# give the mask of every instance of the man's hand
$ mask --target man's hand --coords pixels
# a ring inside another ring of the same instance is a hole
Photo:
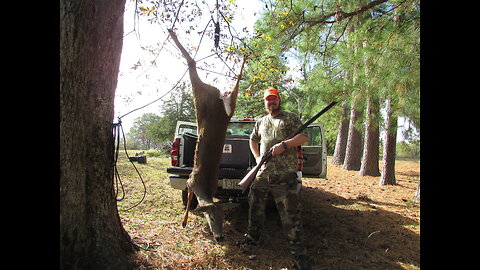
[[[275,144],[272,148],[272,156],[275,156],[280,154],[284,152],[285,151],[285,147],[281,144],[283,143],[277,143],[279,144]]]
[[[301,145],[308,141],[308,137],[307,137],[302,134],[298,134],[292,138],[276,144],[271,148],[272,152],[272,156],[274,156],[278,155],[282,153],[288,148],[296,147]]]

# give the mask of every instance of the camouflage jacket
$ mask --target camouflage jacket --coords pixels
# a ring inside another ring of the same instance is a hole
[[[262,155],[270,149],[274,145],[280,142],[299,128],[302,124],[299,117],[295,114],[290,112],[283,111],[275,117],[271,117],[269,114],[261,118],[257,121],[250,137],[251,140],[260,144],[260,155]],[[268,177],[271,175],[281,175],[289,172],[293,172],[297,171],[298,161],[297,147],[293,147],[285,151],[281,154],[272,158],[264,164],[258,173],[256,177]],[[301,134],[307,136],[305,129]]]

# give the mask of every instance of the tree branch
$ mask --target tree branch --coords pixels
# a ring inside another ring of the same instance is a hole
[[[315,26],[321,24],[331,24],[342,21],[346,19],[350,19],[355,16],[388,1],[389,0],[377,0],[373,1],[366,5],[358,8],[352,12],[345,13],[338,7],[335,12],[325,15],[318,19],[308,20],[303,19],[297,26],[293,28],[292,32],[289,35],[288,39],[285,40],[282,45],[284,45],[288,42],[293,40],[299,35],[306,30],[305,26]],[[279,33],[283,34],[289,30],[285,29]],[[333,21],[328,19],[332,17],[336,17]],[[346,25],[342,32],[342,36],[346,28]],[[338,43],[338,38],[337,40],[335,43]]]
[[[314,26],[318,24],[329,23],[339,22],[345,19],[355,16],[368,10],[376,6],[388,1],[389,0],[375,0],[377,1],[373,1],[366,5],[359,8],[352,12],[346,13],[341,10],[338,10],[329,14],[328,14],[317,20],[308,20],[303,22],[311,26]],[[335,20],[333,21],[327,21],[328,18],[332,17],[335,16]]]

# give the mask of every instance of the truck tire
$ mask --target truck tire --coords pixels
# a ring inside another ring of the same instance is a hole
[[[185,190],[182,190],[182,200],[184,207],[185,210],[186,208],[188,197],[188,192],[185,188]],[[189,210],[192,210],[196,208],[198,204],[198,201],[195,195],[193,195],[192,202],[191,200]]]

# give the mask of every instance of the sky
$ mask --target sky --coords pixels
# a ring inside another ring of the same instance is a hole
[[[167,26],[148,22],[145,17],[139,16],[136,25],[134,19],[135,1],[127,0],[124,15],[124,40],[115,100],[115,115],[114,122],[118,122],[118,117],[123,115],[121,119],[124,132],[128,132],[135,119],[146,113],[154,113],[159,114],[159,107],[163,100],[168,100],[168,94],[160,100],[144,108],[123,116],[131,111],[147,104],[167,93],[183,75],[187,68],[185,59],[181,58],[178,50],[169,38],[155,61],[158,65],[154,66],[150,63],[156,57],[142,47],[160,48],[167,38],[166,31]],[[253,26],[263,9],[263,4],[257,0],[234,0],[238,6],[232,26],[239,32],[243,27],[247,27],[253,34]],[[222,82],[214,85],[221,91],[226,91],[232,88],[235,81],[212,73],[208,75],[205,71],[198,70],[200,76],[205,83],[213,84],[212,79],[217,78]],[[200,59],[211,54],[210,50],[213,46],[213,41],[204,37],[196,59]],[[199,38],[196,34],[190,39],[178,35],[184,47],[199,45]],[[222,62],[212,57],[205,60],[210,62],[215,61],[220,73],[224,73],[228,70]],[[207,25],[210,15],[205,11],[198,28],[203,28]],[[216,0],[205,0],[211,9],[215,6]],[[188,81],[188,73],[183,79]]]

